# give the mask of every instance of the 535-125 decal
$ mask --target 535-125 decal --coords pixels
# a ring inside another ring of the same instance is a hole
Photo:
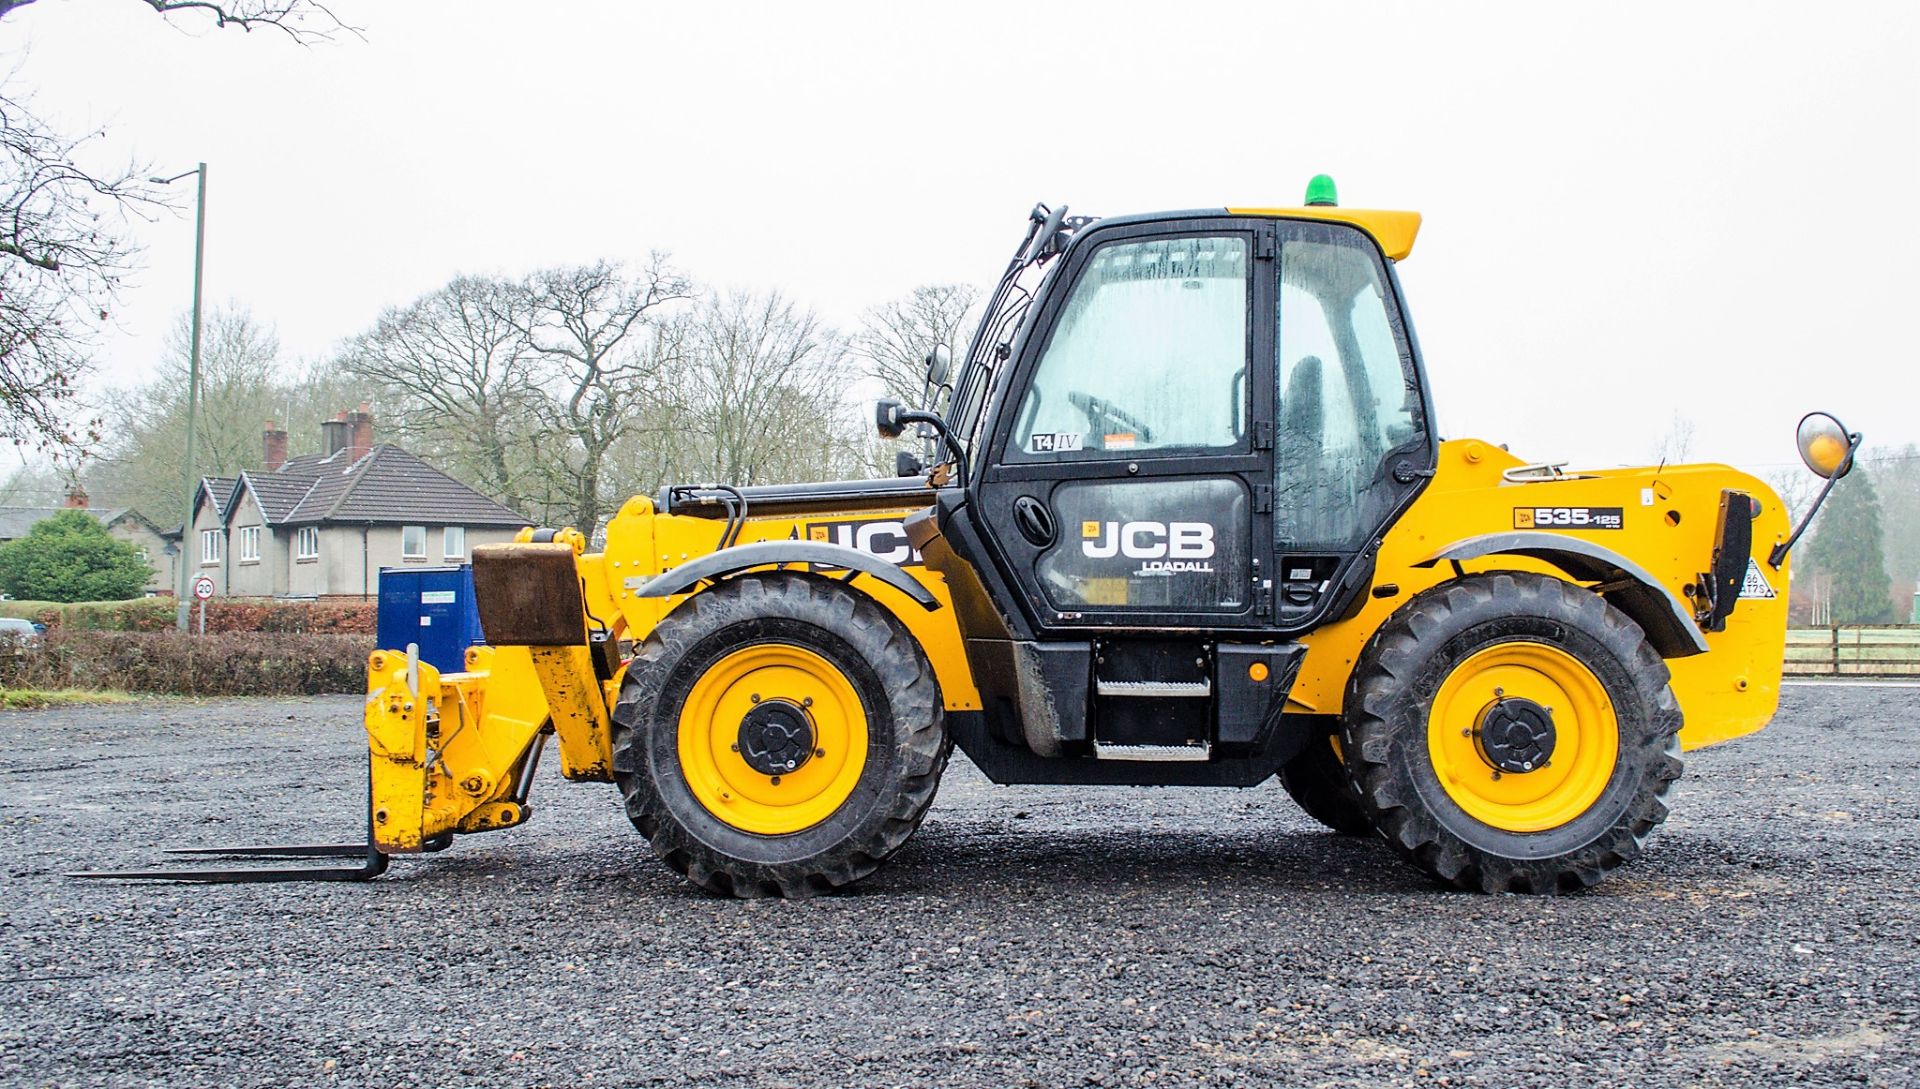
[[[1623,507],[1544,507],[1517,507],[1513,509],[1513,526],[1517,529],[1558,529],[1617,530],[1623,528]]]

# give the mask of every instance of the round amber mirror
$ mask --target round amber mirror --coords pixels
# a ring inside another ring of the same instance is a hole
[[[1851,467],[1850,457],[1852,445],[1850,434],[1834,416],[1820,412],[1812,412],[1803,418],[1797,429],[1797,443],[1800,455],[1809,469],[1821,477],[1830,479],[1838,475],[1844,475]]]

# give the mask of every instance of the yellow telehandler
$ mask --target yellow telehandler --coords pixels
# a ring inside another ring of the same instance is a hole
[[[881,434],[918,433],[896,479],[764,487],[675,486],[625,502],[595,553],[576,529],[524,531],[516,543],[475,548],[472,578],[486,642],[448,673],[395,646],[371,654],[365,710],[371,778],[367,844],[242,850],[263,856],[346,854],[365,861],[337,868],[152,871],[118,876],[196,880],[367,879],[404,855],[526,821],[534,769],[549,738],[568,780],[616,782],[630,818],[668,867],[705,889],[737,896],[803,896],[855,883],[897,851],[922,821],[954,744],[995,783],[1254,786],[1276,775],[1305,810],[1338,832],[1375,835],[1437,880],[1465,889],[1542,893],[1580,889],[1638,855],[1690,750],[1761,729],[1777,708],[1786,622],[1787,554],[1819,503],[1794,528],[1780,499],[1763,482],[1719,464],[1581,471],[1524,462],[1494,442],[1436,436],[1427,377],[1394,268],[1414,246],[1418,214],[1341,208],[1323,175],[1300,207],[1220,209],[1093,219],[1038,206],[959,367],[937,350],[929,359],[925,407],[877,406]],[[1850,468],[1860,437],[1818,412],[1800,423],[1802,457],[1831,485]]]

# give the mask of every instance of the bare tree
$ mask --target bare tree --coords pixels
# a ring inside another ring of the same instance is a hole
[[[263,457],[261,431],[267,418],[285,419],[285,373],[276,332],[242,305],[231,303],[208,312],[203,327],[198,461],[204,475],[227,475],[260,467]],[[180,494],[180,467],[184,454],[190,319],[182,314],[169,332],[167,350],[152,381],[141,387],[116,393],[108,410],[106,438],[86,477],[89,492],[103,502],[134,506],[159,519],[172,511],[185,497]]]
[[[1691,456],[1695,427],[1693,420],[1676,411],[1673,415],[1668,431],[1661,438],[1655,448],[1654,455],[1657,464],[1674,465],[1686,463]]]
[[[695,296],[691,283],[671,267],[665,255],[655,252],[641,271],[629,277],[619,264],[603,261],[591,265],[554,268],[534,274],[524,284],[528,305],[514,316],[532,352],[546,364],[536,381],[548,394],[540,401],[546,469],[555,480],[555,494],[567,496],[567,522],[590,534],[618,503],[610,477],[609,452],[643,425],[648,402],[659,397],[672,376],[673,353],[660,350],[678,343],[678,337],[659,337],[662,315]]]
[[[62,503],[73,481],[57,465],[44,461],[21,465],[0,481],[0,506],[56,506]]]
[[[409,305],[384,312],[372,329],[351,340],[341,361],[342,369],[373,386],[383,420],[418,452],[435,456],[448,469],[510,505],[525,507],[544,499],[531,486],[534,453],[527,429],[539,401],[527,331],[534,322],[531,298],[522,285],[496,278],[463,276]]]
[[[56,135],[15,98],[0,95],[0,435],[19,443],[68,454],[98,438],[91,426],[71,423],[77,381],[88,369],[95,330],[107,319],[113,294],[131,264],[132,248],[124,235],[127,219],[162,206],[139,179],[143,172],[131,165],[104,175],[88,171],[77,162],[105,134],[97,129],[74,140]]]
[[[937,345],[943,345],[958,359],[971,332],[973,311],[981,293],[969,284],[927,284],[914,288],[910,293],[866,310],[850,342],[851,351],[862,363],[868,376],[881,380],[887,395],[909,405],[920,405],[925,392],[926,356]]]
[[[1805,510],[1824,481],[1799,467],[1778,467],[1768,472],[1765,477],[1767,483],[1781,499],[1790,521],[1797,521]]]
[[[777,292],[762,294],[735,292],[705,300],[688,322],[672,421],[687,443],[675,467],[684,479],[749,484],[828,478],[859,462],[857,443],[843,424],[842,400],[854,373],[847,362],[844,344],[809,311],[798,308]]]
[[[311,0],[172,0],[132,0],[165,17],[181,14],[196,15],[208,19],[218,28],[234,28],[246,31],[271,27],[301,44],[332,39],[339,32],[361,37],[360,30],[343,22],[324,4]],[[0,18],[31,4],[36,0],[0,0]]]
[[[63,136],[33,114],[22,97],[0,91],[0,436],[69,458],[100,438],[92,422],[73,422],[77,382],[89,369],[91,346],[109,315],[115,292],[137,256],[129,224],[172,205],[145,179],[150,170],[138,162],[103,171],[86,163],[106,133],[99,128],[75,137]],[[314,0],[137,0],[163,16],[196,15],[211,17],[217,27],[276,28],[298,42],[323,40],[341,31],[358,34]],[[0,19],[33,1],[0,0]]]

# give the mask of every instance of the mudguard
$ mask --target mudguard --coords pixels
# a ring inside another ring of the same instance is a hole
[[[1413,566],[1428,567],[1443,561],[1459,561],[1503,554],[1524,556],[1553,565],[1576,579],[1626,585],[1603,593],[1610,602],[1634,619],[1644,630],[1650,643],[1666,659],[1704,653],[1709,649],[1685,602],[1639,565],[1607,547],[1575,537],[1535,531],[1514,531],[1485,534],[1457,541]]]
[[[926,587],[894,565],[857,549],[825,542],[792,540],[759,542],[718,550],[651,578],[637,576],[626,581],[637,597],[666,597],[690,591],[698,583],[756,568],[795,563],[838,567],[869,575],[900,591],[929,612],[939,609],[941,605]]]

